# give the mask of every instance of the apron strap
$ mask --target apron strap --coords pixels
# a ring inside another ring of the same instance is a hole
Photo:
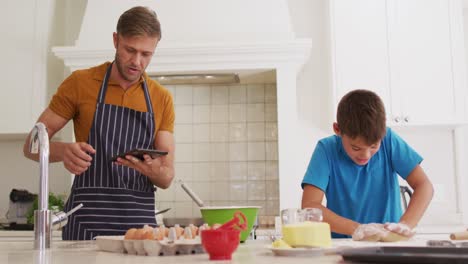
[[[102,82],[98,98],[98,104],[101,103],[103,104],[105,100],[105,96],[107,91],[108,83],[110,76],[113,63],[111,63],[108,67],[105,74],[103,82]],[[143,83],[142,87],[144,91],[144,94],[147,107],[147,111],[151,114],[153,114],[153,109],[147,87],[147,85],[146,81],[143,77]]]

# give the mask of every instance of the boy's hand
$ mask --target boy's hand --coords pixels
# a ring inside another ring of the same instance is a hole
[[[414,230],[410,228],[407,224],[401,222],[399,223],[385,223],[385,226],[384,224],[385,229],[398,234],[405,237],[409,238],[413,236],[414,236],[415,232]]]
[[[356,241],[378,241],[385,237],[389,232],[384,226],[383,224],[371,223],[367,224],[362,224],[357,227],[352,235],[352,239]]]

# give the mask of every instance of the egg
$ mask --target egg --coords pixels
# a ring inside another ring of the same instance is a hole
[[[155,239],[160,241],[164,239],[165,237],[164,230],[159,229],[161,228],[156,228],[153,230],[153,234]]]
[[[135,234],[137,230],[136,228],[132,228],[128,230],[127,231],[125,234],[124,239],[134,239],[135,235]]]
[[[180,226],[179,224],[175,224],[174,228],[175,230],[176,238],[179,239],[182,235],[184,231],[185,230],[181,227]]]
[[[139,240],[143,239],[144,236],[146,232],[146,230],[142,229],[137,229],[136,233],[135,231],[134,238],[132,239]]]

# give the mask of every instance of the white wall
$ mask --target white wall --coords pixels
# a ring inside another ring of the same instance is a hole
[[[310,58],[298,76],[297,81],[297,96],[298,100],[299,124],[300,129],[299,134],[301,144],[298,144],[299,167],[305,172],[307,166],[313,150],[317,141],[321,138],[333,134],[332,123],[335,119],[333,115],[334,110],[332,104],[333,100],[330,79],[330,71],[331,67],[328,22],[327,0],[288,0],[293,27],[297,38],[311,38],[313,42],[313,46]],[[300,183],[297,184],[300,192]]]
[[[2,169],[2,183],[0,186],[0,219],[3,219],[8,209],[9,201],[9,194],[12,188],[26,189],[34,193],[38,193],[39,187],[39,164],[23,157],[22,148],[26,135],[18,135],[10,136],[0,135],[0,166]],[[67,0],[65,1],[52,1],[55,5],[55,9],[53,13],[49,48],[53,46],[74,44],[72,43],[78,34],[80,25],[80,14],[82,17],[86,1],[84,0]],[[47,55],[47,63],[43,67],[47,67],[47,102],[63,79],[64,64],[50,52]],[[68,193],[70,186],[70,175],[63,167],[62,163],[50,164],[49,176],[50,174],[50,191],[55,193],[62,194]],[[57,136],[63,139],[71,140],[71,126],[67,126],[64,131]],[[8,89],[14,89],[18,82],[4,84],[3,87],[8,87]],[[23,67],[22,61],[13,61],[11,67]],[[8,16],[18,16],[19,14],[4,12]],[[35,123],[31,123],[32,128]]]

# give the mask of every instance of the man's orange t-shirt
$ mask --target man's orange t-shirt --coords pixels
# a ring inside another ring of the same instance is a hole
[[[105,73],[111,62],[107,62],[101,65],[87,69],[74,71],[60,86],[49,104],[49,108],[58,115],[68,120],[73,119],[75,136],[77,142],[87,142],[94,117],[98,95]],[[129,108],[143,112],[148,112],[147,107],[142,86],[143,78],[145,78],[154,112],[155,130],[155,134],[159,131],[168,131],[173,133],[175,116],[174,109],[173,100],[170,92],[154,80],[150,79],[146,73],[142,76],[142,80],[125,90],[116,82],[109,80],[108,85],[107,92],[105,96],[105,103]]]

